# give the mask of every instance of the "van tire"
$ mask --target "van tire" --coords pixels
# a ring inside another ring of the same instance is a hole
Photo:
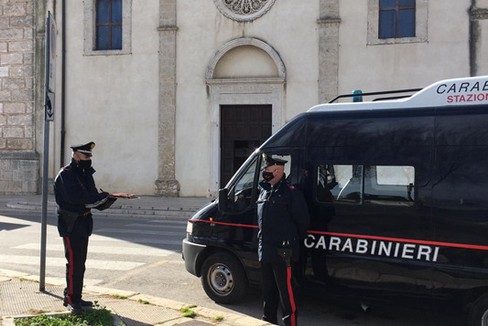
[[[469,309],[468,321],[470,326],[488,326],[488,295],[483,295],[475,301]]]
[[[247,291],[247,279],[243,268],[240,262],[234,257],[226,253],[215,253],[208,257],[202,265],[202,274],[201,279],[202,285],[206,293],[214,302],[227,304],[238,303],[245,295]]]

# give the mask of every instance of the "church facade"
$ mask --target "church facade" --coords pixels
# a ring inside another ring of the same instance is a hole
[[[93,157],[97,183],[107,191],[126,191],[143,195],[187,196],[214,196],[255,148],[290,119],[314,105],[328,101],[338,95],[360,89],[364,92],[423,87],[441,79],[488,74],[488,62],[482,58],[488,53],[488,0],[464,0],[447,2],[440,0],[311,0],[304,4],[286,0],[146,0],[86,0],[82,1],[5,1],[0,39],[0,71],[2,103],[0,109],[0,162],[2,168],[0,193],[27,193],[39,191],[42,156],[43,95],[44,21],[48,10],[53,13],[57,23],[56,104],[51,130],[49,175],[51,179],[70,159],[69,145],[91,141],[96,143]]]

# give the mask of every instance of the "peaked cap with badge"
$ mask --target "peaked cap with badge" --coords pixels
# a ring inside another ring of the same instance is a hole
[[[273,158],[271,155],[263,154],[264,161],[266,162],[265,167],[266,168],[270,166],[277,165],[284,165],[288,162],[287,161],[279,158]]]
[[[92,157],[92,150],[95,146],[95,143],[92,141],[85,144],[75,145],[70,146],[73,152],[78,152],[83,154],[89,157]]]

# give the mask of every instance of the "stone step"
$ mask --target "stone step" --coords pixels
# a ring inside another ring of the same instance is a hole
[[[200,208],[190,207],[144,207],[136,205],[114,205],[109,209],[102,211],[92,210],[98,215],[122,215],[139,216],[152,217],[150,216],[159,217],[163,217],[184,218],[188,219]],[[42,207],[39,203],[17,201],[5,204],[8,208],[17,210],[34,211],[41,211]],[[48,202],[48,211],[55,211],[57,206],[54,202]]]

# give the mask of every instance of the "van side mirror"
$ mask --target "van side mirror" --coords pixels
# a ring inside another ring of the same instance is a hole
[[[226,212],[228,209],[228,189],[224,188],[220,189],[219,188],[218,205],[218,210],[221,212]]]

